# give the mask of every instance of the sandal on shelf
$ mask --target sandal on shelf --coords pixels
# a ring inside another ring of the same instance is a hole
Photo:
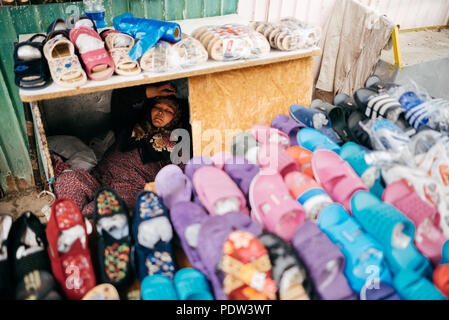
[[[115,73],[119,75],[128,76],[135,75],[141,73],[141,69],[137,61],[132,61],[128,53],[134,45],[134,38],[126,34],[120,32],[116,30],[105,30],[100,33],[100,35],[105,42],[106,47],[114,62],[115,68]]]
[[[86,73],[83,69],[77,56],[75,53],[75,49],[73,43],[69,40],[67,32],[63,31],[56,31],[51,33],[52,38],[47,38],[47,41],[43,48],[44,54],[47,60],[52,78],[55,83],[62,87],[69,88],[75,88],[83,86],[87,81]]]
[[[108,79],[114,72],[114,62],[106,50],[105,45],[99,34],[93,29],[85,26],[81,26],[70,30],[70,39],[77,49],[80,55],[86,70],[87,74],[90,79],[99,81]]]
[[[49,85],[51,81],[50,73],[47,60],[45,59],[43,49],[46,38],[45,34],[37,34],[32,36],[29,40],[18,43],[14,48],[14,62],[15,84],[22,89],[38,89],[43,88]],[[40,41],[34,40],[39,37],[43,39]]]

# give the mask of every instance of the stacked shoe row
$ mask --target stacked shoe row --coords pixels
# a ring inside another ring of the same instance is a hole
[[[172,236],[170,223],[159,225],[167,216],[167,210],[162,203],[161,199],[151,192],[144,191],[139,195],[132,220],[125,204],[113,190],[104,188],[97,191],[95,198],[95,210],[93,219],[94,231],[90,221],[84,218],[77,207],[71,200],[57,199],[53,205],[49,221],[44,225],[32,212],[26,212],[13,222],[12,216],[0,215],[1,244],[2,253],[0,263],[1,271],[0,294],[2,299],[35,300],[58,300],[62,299],[81,300],[108,300],[129,299],[137,278],[139,294],[143,299],[180,299],[185,300],[198,299],[213,300],[207,280],[200,271],[190,268],[175,269],[176,264],[170,241],[155,245],[159,234],[165,241]],[[173,280],[170,290],[162,291],[154,290],[158,281],[163,283],[169,279]],[[150,284],[144,276],[148,274],[153,275]],[[88,237],[94,233],[97,237]]]
[[[426,183],[414,184],[417,168],[408,167],[409,176],[399,174],[406,171],[398,164],[400,159],[409,164],[404,155],[412,139],[414,149],[421,152],[420,161],[429,148],[445,141],[444,133],[429,129],[417,131],[404,118],[404,107],[383,89],[389,85],[377,81],[376,90],[364,88],[357,91],[354,98],[344,97],[345,102],[334,105],[315,100],[310,109],[295,104],[290,107],[290,116],[277,115],[270,126],[254,125],[250,132],[234,136],[232,153],[215,154],[212,158],[192,158],[186,166],[184,174],[170,166],[163,168],[155,182],[156,191],[170,206],[171,220],[190,262],[210,280],[216,299],[232,299],[273,298],[274,286],[277,298],[288,297],[316,299],[448,299],[449,246],[444,207],[440,202],[445,197],[442,178],[433,181],[426,170],[419,178]],[[265,247],[269,260],[262,264],[258,263],[264,255],[256,250],[246,257],[233,253],[232,239],[245,237],[234,235],[234,230],[249,233],[239,246],[259,239]],[[288,252],[295,267],[291,272],[276,265],[276,254],[270,250],[270,245],[286,248],[275,252]],[[332,121],[330,114],[343,112],[341,121]],[[439,182],[442,191],[434,196]],[[194,200],[186,201],[192,192]],[[362,94],[371,90],[369,98]],[[272,238],[264,243],[263,238]]]
[[[188,67],[206,62],[208,58],[207,50],[195,39],[184,34],[179,42],[172,44],[161,40],[146,52],[139,60],[133,61],[129,54],[136,41],[132,36],[109,27],[98,32],[94,21],[86,16],[81,16],[75,21],[73,17],[67,22],[60,18],[53,21],[47,30],[47,34],[37,34],[26,40],[15,45],[14,52],[14,62],[15,84],[22,89],[39,89],[47,87],[52,80],[59,86],[66,88],[77,88],[86,84],[88,79],[98,81],[106,80],[114,74],[122,76],[131,76],[140,74],[142,70],[146,71],[161,72],[171,71],[179,67]],[[73,26],[70,30],[68,25]]]

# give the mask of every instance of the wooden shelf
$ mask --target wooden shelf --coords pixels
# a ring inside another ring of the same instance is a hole
[[[307,57],[321,55],[321,49],[316,47],[305,50],[299,50],[287,52],[272,49],[268,55],[260,58],[219,62],[210,59],[204,64],[187,69],[177,70],[172,72],[160,73],[148,72],[144,71],[140,74],[135,76],[122,76],[114,75],[108,79],[103,81],[96,81],[90,80],[83,86],[79,88],[63,88],[54,83],[50,84],[47,88],[35,90],[20,89],[19,94],[23,102],[30,102],[78,95],[120,88],[160,82],[183,78],[199,76],[214,73],[280,62],[299,59]],[[177,21],[181,26],[183,32],[189,34],[196,28],[205,25],[232,23],[238,23],[247,25],[249,22],[236,15],[225,16]],[[20,35],[19,41],[23,41],[31,35]]]

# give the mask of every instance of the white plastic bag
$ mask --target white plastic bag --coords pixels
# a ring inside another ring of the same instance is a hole
[[[97,159],[94,151],[85,144],[78,138],[73,136],[61,135],[51,136],[47,137],[49,149],[53,151],[67,159],[66,163],[68,163],[74,169],[83,169],[89,171],[97,165]]]

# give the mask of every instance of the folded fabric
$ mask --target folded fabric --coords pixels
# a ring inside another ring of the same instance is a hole
[[[312,280],[315,292],[319,299],[324,300],[355,300],[357,297],[350,287],[343,272],[345,265],[345,257],[340,250],[319,227],[315,223],[307,221],[298,228],[292,240],[292,244],[297,253],[304,263]]]
[[[173,278],[176,268],[174,256],[171,243],[173,236],[172,226],[170,222],[167,208],[164,205],[162,199],[152,192],[148,191],[143,191],[138,194],[133,214],[132,233],[135,240],[135,244],[137,272],[141,282],[147,276],[160,275],[169,279]]]

